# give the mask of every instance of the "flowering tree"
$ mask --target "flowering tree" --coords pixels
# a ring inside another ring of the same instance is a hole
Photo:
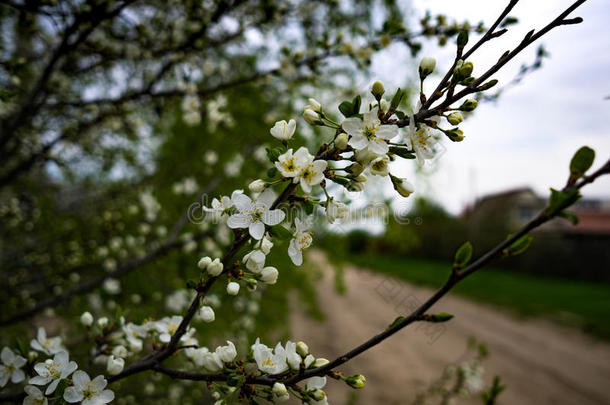
[[[525,48],[556,27],[579,23],[581,18],[567,18],[584,0],[577,1],[542,29],[530,31],[514,49],[503,54],[496,64],[476,76],[470,58],[483,45],[504,33],[508,15],[518,0],[512,0],[498,18],[475,44],[469,45],[469,31],[461,30],[458,35],[455,60],[430,94],[423,94],[423,83],[437,67],[434,58],[422,58],[418,71],[421,87],[417,102],[410,105],[405,92],[398,88],[389,98],[382,83],[376,81],[371,88],[371,99],[359,95],[338,105],[343,118],[339,119],[313,98],[304,109],[303,118],[309,125],[325,131],[324,140],[314,153],[307,147],[298,145],[297,124],[294,119],[276,122],[269,131],[275,143],[266,150],[267,178],[250,181],[247,192],[237,188],[201,208],[209,228],[231,229],[225,249],[215,246],[197,262],[197,278],[187,280],[182,314],[135,322],[120,309],[114,319],[100,317],[96,320],[90,312],[82,313],[80,320],[88,338],[81,342],[90,353],[89,364],[82,364],[76,350],[66,348],[60,338],[48,337],[43,327],[30,343],[31,351],[21,342],[1,351],[0,386],[25,383],[24,389],[0,395],[1,400],[22,400],[26,403],[61,402],[91,404],[108,403],[115,399],[114,387],[141,373],[153,371],[177,380],[205,382],[217,405],[228,403],[282,402],[293,396],[305,404],[327,404],[328,399],[323,389],[327,378],[337,379],[356,389],[365,387],[365,377],[361,375],[344,376],[337,368],[415,322],[448,322],[452,314],[430,312],[432,306],[457,284],[495,259],[521,253],[526,250],[531,239],[529,232],[555,217],[574,218],[566,210],[580,198],[580,189],[610,172],[610,160],[591,173],[595,152],[586,146],[578,150],[570,163],[569,176],[563,188],[552,191],[546,208],[521,229],[478,258],[473,259],[472,246],[467,242],[458,249],[446,283],[432,296],[411,313],[388,321],[389,327],[333,360],[321,358],[303,342],[281,341],[270,348],[258,339],[243,346],[232,342],[213,348],[200,345],[198,331],[205,328],[193,326],[218,322],[210,292],[214,285],[222,284],[228,296],[242,295],[246,291],[265,290],[278,282],[279,270],[266,262],[272,251],[283,245],[286,255],[297,267],[304,263],[303,251],[314,244],[313,215],[321,210],[330,223],[344,220],[349,213],[347,204],[333,193],[333,187],[366,193],[367,174],[386,179],[401,197],[407,197],[416,191],[408,180],[390,172],[392,161],[406,159],[422,164],[435,157],[440,138],[445,136],[452,142],[464,141],[464,135],[459,126],[466,114],[477,108],[475,95],[487,91],[498,82],[490,77]],[[162,209],[151,194],[145,193],[140,196],[144,215],[154,219]],[[107,376],[90,374],[90,370],[97,361],[104,363]],[[178,183],[177,191],[196,189],[191,180]],[[22,121],[24,112],[18,112],[8,121],[9,126]],[[110,291],[121,287],[104,276],[105,288]],[[192,109],[187,108],[186,121],[197,121]],[[497,390],[487,396],[486,403],[493,403]],[[110,268],[114,276],[126,269]],[[189,98],[186,107],[197,103]],[[156,246],[161,251],[169,246]]]

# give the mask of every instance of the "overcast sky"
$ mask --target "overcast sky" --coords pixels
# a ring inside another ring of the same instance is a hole
[[[602,0],[589,0],[571,16],[582,16],[586,20],[582,24],[556,28],[541,39],[552,57],[545,60],[544,67],[530,75],[518,86],[506,91],[497,104],[485,103],[461,126],[467,138],[459,144],[445,142],[446,151],[428,178],[416,178],[412,171],[412,164],[400,168],[402,175],[412,175],[418,190],[433,196],[455,214],[476,197],[516,187],[529,186],[542,195],[547,195],[549,186],[560,187],[565,183],[569,159],[579,146],[588,145],[595,149],[598,157],[596,167],[610,156],[610,100],[604,100],[610,93],[610,2]],[[502,37],[489,43],[474,55],[475,76],[493,64],[504,51],[513,48],[529,29],[542,27],[573,2],[569,1],[522,0],[510,14],[519,18],[521,22]],[[413,0],[412,18],[421,17],[427,8],[434,14],[442,12],[459,20],[467,19],[473,23],[483,20],[488,27],[502,10],[507,1],[493,1]],[[404,77],[397,77],[396,72],[404,71],[411,75],[412,62],[406,52],[393,48],[374,59],[375,77],[385,82],[387,89],[404,83]],[[434,44],[427,44],[420,56],[436,56],[438,70],[444,72],[451,64],[456,49],[452,46],[440,49]],[[538,44],[534,44],[495,77],[503,84],[513,78],[522,63],[533,61]],[[585,196],[610,198],[610,179],[606,178],[585,189]],[[428,79],[428,87],[434,87],[439,80],[439,76]]]

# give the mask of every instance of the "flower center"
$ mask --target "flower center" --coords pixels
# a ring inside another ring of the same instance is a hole
[[[312,234],[311,232],[303,232],[297,239],[297,245],[298,243],[300,249],[302,250],[307,248],[311,245],[313,241]]]
[[[277,364],[269,357],[261,363],[262,366],[267,367],[275,367]]]

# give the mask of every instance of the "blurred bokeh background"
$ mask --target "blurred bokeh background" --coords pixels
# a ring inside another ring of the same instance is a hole
[[[203,221],[200,207],[265,175],[270,165],[265,149],[273,142],[268,130],[276,120],[297,118],[298,143],[312,146],[328,140],[327,132],[308,126],[300,116],[309,96],[320,100],[329,114],[339,119],[338,102],[367,92],[373,80],[381,80],[390,94],[399,86],[412,95],[403,101],[406,111],[415,107],[420,57],[435,56],[438,71],[425,82],[428,92],[454,60],[456,33],[466,29],[474,39],[502,12],[504,2],[431,0],[262,1],[50,1],[0,0],[0,121],[0,345],[14,345],[17,337],[27,344],[39,326],[64,337],[67,346],[86,363],[89,355],[88,333],[75,322],[82,312],[135,322],[181,313],[189,302],[188,280],[198,278],[197,259],[204,255],[217,256],[232,240],[228,227]],[[212,346],[233,338],[243,352],[259,335],[269,344],[280,339],[306,340],[314,353],[331,359],[381,329],[445,281],[455,249],[468,239],[480,255],[532,218],[546,203],[550,188],[564,185],[570,156],[583,144],[594,148],[601,162],[610,150],[606,116],[610,107],[608,3],[590,0],[577,11],[585,23],[556,29],[498,73],[499,87],[480,99],[479,107],[464,121],[464,142],[445,142],[437,159],[422,168],[411,162],[392,165],[392,171],[413,181],[417,192],[408,199],[394,197],[389,179],[371,181],[365,194],[333,189],[331,193],[353,201],[352,221],[332,226],[318,221],[314,246],[303,267],[293,267],[280,240],[267,260],[280,270],[279,284],[228,299],[222,285],[209,296],[218,320],[212,326],[196,322],[200,342]],[[440,403],[461,371],[480,379],[480,386],[462,387],[449,395],[458,403],[482,403],[477,392],[499,375],[507,386],[500,403],[609,404],[610,352],[610,186],[609,179],[602,179],[584,191],[585,198],[573,209],[581,220],[576,226],[558,219],[538,230],[527,254],[503,260],[457,288],[456,295],[439,307],[457,316],[445,329],[405,331],[347,367],[368,377],[367,387],[358,393],[335,381],[329,389],[331,403]],[[149,373],[115,385],[119,403],[212,403],[204,384],[180,383]],[[542,27],[572,2],[522,0],[512,13],[520,21],[510,25],[508,33],[488,44],[473,58],[475,77],[533,28]],[[367,208],[385,206],[370,216]]]

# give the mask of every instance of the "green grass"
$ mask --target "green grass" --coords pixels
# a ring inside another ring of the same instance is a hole
[[[504,307],[524,316],[540,316],[554,320],[562,324],[580,328],[585,331],[606,340],[610,340],[610,284],[541,277],[490,267],[480,270],[463,281],[454,288],[455,293],[480,301]],[[386,255],[359,255],[350,257],[350,262],[416,284],[434,287],[440,287],[446,280],[451,264],[443,262]]]

